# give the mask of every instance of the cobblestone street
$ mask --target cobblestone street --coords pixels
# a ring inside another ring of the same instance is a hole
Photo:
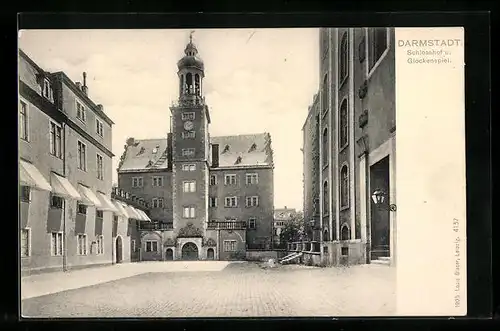
[[[252,263],[230,263],[225,265],[215,262],[207,262],[195,264],[183,263],[151,263],[123,265],[121,271],[125,278],[110,281],[103,278],[102,283],[35,297],[23,290],[22,313],[24,317],[237,317],[308,316],[378,316],[394,314],[395,302],[395,269],[386,266],[370,265],[355,266],[348,268],[319,268],[291,265],[266,268],[262,264]],[[46,289],[50,276],[57,283],[57,279],[53,274],[43,275]],[[84,277],[89,277],[89,271],[78,271]],[[142,271],[124,272],[128,269],[138,270],[140,266]]]

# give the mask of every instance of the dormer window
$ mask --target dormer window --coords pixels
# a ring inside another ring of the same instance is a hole
[[[249,152],[251,152],[255,150],[257,146],[255,143],[253,143],[250,148]]]
[[[240,164],[242,160],[242,157],[240,156],[238,156],[236,160],[235,164]]]
[[[226,145],[224,148],[223,153],[228,152],[230,148],[229,145]]]
[[[43,82],[42,91],[42,95],[46,98],[52,101],[53,95],[53,93],[51,85],[48,79],[44,79]]]
[[[145,148],[143,147],[141,147],[141,148],[137,154],[138,155],[143,154],[145,152]]]
[[[153,150],[152,153],[155,154],[158,152],[159,146],[158,144]]]

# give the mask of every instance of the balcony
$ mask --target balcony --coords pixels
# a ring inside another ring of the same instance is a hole
[[[208,229],[221,230],[239,230],[246,229],[246,222],[242,221],[222,221],[220,222],[209,222],[207,227]]]
[[[156,222],[152,223],[148,222],[140,222],[138,226],[138,230],[151,231],[158,231],[173,230],[173,223],[162,223]]]

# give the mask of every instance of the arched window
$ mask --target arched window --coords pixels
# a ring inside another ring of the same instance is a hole
[[[327,165],[328,163],[329,152],[328,143],[328,130],[326,127],[323,132],[322,139],[322,145],[323,165]]]
[[[350,206],[349,205],[349,180],[348,167],[347,165],[343,165],[341,169],[340,178],[341,176],[341,188],[340,193],[341,197],[341,208]]]
[[[193,78],[191,73],[187,73],[186,76],[186,82],[188,94],[192,94],[193,92]]]
[[[321,106],[324,113],[328,111],[328,74],[326,74],[323,81],[322,93]]]
[[[348,39],[347,32],[344,32],[341,39],[340,49],[339,56],[339,83],[343,82],[347,76],[348,72],[347,68],[348,64]]]
[[[344,223],[342,226],[341,231],[341,240],[349,240],[350,238],[350,234],[349,227],[348,225]]]
[[[328,187],[328,183],[326,180],[323,185],[323,215],[327,215],[329,211],[329,196]]]
[[[347,99],[344,99],[341,105],[340,110],[340,146],[341,148],[345,147],[348,143],[348,108]]]
[[[201,91],[200,78],[199,74],[196,74],[195,77],[195,94],[197,95],[201,95]]]

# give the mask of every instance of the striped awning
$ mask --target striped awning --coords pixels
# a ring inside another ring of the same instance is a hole
[[[120,201],[114,200],[112,200],[112,201],[115,206],[117,211],[115,213],[120,216],[122,216],[128,219],[129,217],[129,216],[126,210],[125,211],[125,207]]]
[[[91,206],[94,206],[98,208],[101,207],[101,203],[99,199],[96,195],[90,188],[85,186],[81,184],[78,184],[78,190],[83,198],[79,201],[83,204]]]
[[[136,209],[143,218],[144,222],[145,221],[151,222],[151,220],[145,212],[141,210],[137,209]]]
[[[129,218],[139,220],[143,220],[143,217],[139,214],[135,208],[127,204],[125,208],[126,211],[129,217]]]
[[[54,173],[51,173],[51,178],[52,194],[66,198],[69,198],[79,200],[81,199],[81,196],[73,185],[69,182],[67,178],[58,175]]]

